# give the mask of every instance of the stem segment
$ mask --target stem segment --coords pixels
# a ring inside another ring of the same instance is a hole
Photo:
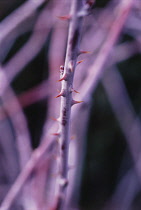
[[[73,98],[72,100],[73,81],[74,73],[76,65],[77,57],[79,53],[80,32],[81,30],[82,21],[82,17],[78,17],[78,12],[82,7],[82,2],[79,0],[73,0],[72,2],[70,16],[71,16],[68,35],[67,49],[66,54],[64,70],[61,81],[62,85],[61,90],[61,103],[60,114],[59,121],[60,119],[59,132],[59,146],[60,156],[59,165],[60,169],[59,186],[59,192],[56,209],[64,209],[66,187],[68,183],[68,179],[67,175],[68,171],[68,154],[69,150],[70,130],[69,132],[70,125],[70,121],[71,109]]]

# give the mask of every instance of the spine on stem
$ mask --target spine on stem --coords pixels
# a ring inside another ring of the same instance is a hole
[[[80,0],[72,0],[71,5],[71,9],[69,17],[69,28],[67,46],[65,61],[65,65],[64,66],[60,66],[60,75],[61,89],[60,93],[56,96],[56,98],[61,97],[60,115],[58,120],[59,122],[58,139],[59,137],[58,143],[59,141],[59,167],[58,190],[58,195],[55,210],[63,210],[65,205],[65,196],[68,183],[69,185],[68,175],[67,177],[68,171],[68,156],[70,136],[70,123],[71,107],[75,104],[82,102],[80,101],[75,101],[72,97],[72,92],[74,92],[78,93],[73,87],[73,81],[75,69],[78,64],[82,62],[77,62],[77,57],[82,53],[88,52],[86,51],[80,51],[79,48],[81,30],[82,22],[83,17],[87,15],[89,11],[90,6],[87,2],[86,0],[82,6],[82,1]]]

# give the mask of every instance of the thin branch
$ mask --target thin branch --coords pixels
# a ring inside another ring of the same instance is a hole
[[[6,93],[2,98],[3,106],[9,117],[10,117],[11,113],[14,110],[12,109],[17,110],[12,116],[11,119],[15,134],[17,147],[20,163],[20,167],[22,170],[29,159],[31,155],[32,150],[31,145],[30,134],[29,136],[28,127],[25,118],[25,117],[18,102],[16,97],[13,92],[12,89],[8,88]],[[13,102],[12,104],[7,103],[7,97],[8,99],[12,98]]]
[[[30,158],[32,152],[30,136],[28,130],[28,128],[25,117],[23,113],[20,105],[14,93],[11,88],[7,86],[8,87],[5,95],[4,93],[1,98],[2,102],[2,105],[4,110],[10,119],[12,123],[12,126],[14,130],[14,136],[16,140],[15,142],[13,141],[16,145],[16,151],[14,155],[19,158],[19,162],[18,163],[20,166],[20,170],[22,170],[23,169]],[[26,189],[30,186],[26,186],[28,187],[24,188],[24,194],[22,195],[22,199],[24,196],[27,201],[28,201],[29,197],[28,198],[29,190]],[[11,104],[6,102],[9,99],[11,98],[13,103]],[[11,111],[12,113],[14,109],[15,110],[17,111],[12,115],[11,116]],[[23,206],[25,207],[25,203],[22,201],[20,202],[23,202]],[[6,83],[6,79],[5,77],[5,81]],[[8,80],[7,83],[8,85]],[[11,174],[11,171],[10,172]]]
[[[2,97],[3,104],[10,118],[11,112],[11,110],[16,109],[19,111],[17,112],[15,112],[11,119],[13,123],[14,128],[17,140],[17,147],[19,151],[20,161],[21,169],[22,169],[27,161],[30,157],[32,149],[31,148],[30,141],[30,137],[25,119],[23,113],[14,93],[10,87],[9,88],[9,83],[4,72],[0,72],[4,74],[2,74],[2,82],[3,82],[0,87],[0,96],[3,91],[3,85],[6,86],[7,86],[7,94],[2,94],[1,99]],[[11,98],[13,100],[13,104],[5,103],[7,102],[7,98]],[[14,106],[11,106],[12,105]]]
[[[108,71],[106,76],[102,79],[103,84],[107,94],[110,101],[110,103],[113,109],[117,119],[118,120],[124,134],[132,156],[133,158],[135,167],[137,171],[138,176],[141,178],[140,167],[138,169],[139,164],[137,165],[135,164],[139,161],[139,157],[141,157],[141,149],[140,151],[141,145],[141,126],[139,118],[136,115],[133,108],[123,83],[122,79],[119,74],[118,71],[114,71],[114,69],[111,69],[113,70],[109,73]]]
[[[29,0],[23,4],[18,8],[4,19],[0,24],[0,32],[1,30],[0,37],[0,62],[2,62],[13,44],[15,40],[18,36],[26,31],[29,27],[31,28],[32,21],[28,21],[25,26],[24,22],[28,19],[31,18],[36,14],[37,10],[46,0],[36,0],[38,1],[33,0]],[[24,26],[22,25],[23,23],[24,25]]]
[[[17,28],[18,28],[20,24],[33,14],[46,0],[29,0],[23,4],[12,13],[5,18],[0,24],[0,31],[1,29],[0,38],[0,44],[2,43],[4,39],[6,39],[8,35],[11,35],[11,32]],[[18,31],[17,32],[18,34]]]
[[[34,31],[32,35],[26,43],[5,65],[1,66],[0,73],[0,85],[4,87],[1,88],[0,86],[0,94],[2,95],[4,92],[7,86],[6,87],[6,82],[4,85],[3,78],[3,74],[7,74],[6,76],[9,82],[9,83],[14,79],[16,75],[20,73],[27,64],[35,58],[40,51],[44,44],[51,29],[53,23],[54,24],[57,20],[55,14],[58,10],[58,8],[51,4],[52,5],[48,4],[41,13],[37,21],[33,31]],[[44,25],[44,30],[42,34],[40,30],[40,28],[41,30]],[[53,10],[52,10],[47,7],[53,7]],[[49,21],[48,18],[49,15],[51,19]]]
[[[58,136],[59,136],[59,150],[60,155],[59,160],[59,164],[58,193],[58,198],[57,203],[55,208],[58,210],[60,209],[64,209],[65,201],[66,188],[68,184],[68,153],[69,149],[70,133],[70,124],[71,106],[76,103],[75,102],[72,98],[73,81],[74,73],[76,65],[77,57],[79,53],[79,46],[81,29],[82,21],[82,17],[78,17],[78,13],[81,9],[82,5],[81,1],[73,0],[72,3],[71,7],[70,16],[71,17],[70,22],[68,36],[67,48],[65,62],[65,66],[60,68],[61,74],[61,78],[60,80],[62,84],[61,91],[59,95],[57,97],[61,96],[61,105],[60,109],[59,126]]]
[[[48,102],[48,117],[57,116],[59,112],[59,107],[60,101],[55,99],[55,97],[54,97],[57,92],[57,88],[60,89],[60,84],[57,82],[55,87],[54,82],[55,80],[56,82],[58,78],[59,70],[58,71],[58,66],[62,65],[64,61],[65,49],[67,37],[67,33],[68,33],[67,27],[63,28],[61,27],[62,21],[61,21],[56,24],[52,33],[51,46],[50,44],[49,55],[49,76],[50,84],[52,88],[50,88],[50,94],[51,92]],[[61,3],[64,4],[64,2]],[[57,72],[56,71],[57,68]],[[58,74],[56,73],[58,72]]]
[[[117,12],[117,16],[111,28],[107,38],[99,54],[94,63],[94,64],[90,69],[90,73],[81,87],[82,91],[81,90],[83,100],[88,101],[97,84],[103,73],[103,65],[104,65],[109,54],[114,44],[117,40],[119,35],[128,15],[131,8],[132,8],[133,0],[123,0],[119,3],[120,7],[115,9],[119,12]],[[24,177],[20,183],[18,182],[18,187],[15,194],[13,195],[12,193],[14,189],[15,185],[17,188],[17,181],[15,183],[9,192],[9,195],[12,196],[11,202],[8,204],[9,200],[7,196],[6,197],[2,204],[2,208],[4,204],[5,205],[9,205],[10,206],[13,201],[20,190],[26,181],[38,161],[41,157],[46,151],[46,148],[50,147],[48,146],[55,137],[53,139],[53,137],[48,139],[49,142],[47,144],[47,140],[42,142],[44,142],[44,147],[40,146],[37,150],[41,152],[36,157],[36,159],[32,157],[36,156],[34,154],[29,161],[29,163],[34,162],[34,164],[32,164],[32,169],[31,167],[28,171],[28,164],[20,175],[21,176],[16,180],[22,179],[20,177]],[[73,110],[72,115],[73,118],[77,116],[77,114],[81,108],[81,105],[78,109],[77,107]],[[57,129],[55,128],[58,128],[53,125],[52,130]],[[46,131],[44,135],[45,140],[47,137]],[[2,209],[0,210],[6,210],[6,208]]]
[[[54,144],[53,137],[49,139],[48,139],[38,148],[32,153],[30,160],[29,160],[20,174],[13,185],[12,186],[10,190],[6,196],[3,202],[1,203],[0,210],[8,210],[12,204],[17,195],[20,191],[23,186],[24,188],[24,185],[32,172],[45,153],[46,153],[46,162],[51,155],[52,154],[50,150]]]
[[[31,105],[35,103],[52,95],[51,92],[51,91],[48,87],[50,86],[52,82],[50,84],[50,78],[44,81],[40,84],[35,87],[32,88],[25,92],[24,92],[17,96],[22,108],[24,108]],[[128,59],[137,53],[140,53],[141,51],[141,46],[139,42],[135,41],[131,42],[127,42],[116,46],[115,47],[113,50],[113,54],[109,64],[108,63],[108,67],[114,65],[114,64],[122,61]],[[6,116],[3,112],[0,106],[0,120],[5,118]],[[15,113],[19,109],[12,109],[8,116],[10,116]],[[12,100],[11,98],[7,100],[7,103],[12,104],[13,102],[13,98]],[[86,62],[85,63],[82,68],[86,68],[86,66],[90,63]],[[53,83],[56,77],[53,77],[53,74],[51,77],[51,80],[53,80]],[[80,77],[77,77],[77,84],[75,85],[78,85]],[[54,116],[54,114],[50,114],[50,116]],[[53,93],[53,97],[55,94],[56,93]],[[56,111],[56,108],[52,108],[55,109]],[[55,104],[56,106],[56,103]]]

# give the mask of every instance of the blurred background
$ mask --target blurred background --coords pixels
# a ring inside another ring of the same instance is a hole
[[[105,69],[98,83],[91,96],[91,101],[87,109],[87,120],[85,126],[83,163],[81,167],[81,171],[78,201],[79,210],[141,210],[141,176],[140,172],[141,166],[140,158],[141,142],[141,76],[141,2],[136,0],[132,6],[132,8],[116,42],[103,68]],[[15,141],[15,137],[18,135],[15,131],[15,126],[13,120],[17,109],[21,109],[27,123],[28,133],[32,150],[38,147],[41,142],[41,136],[44,131],[45,125],[49,126],[46,119],[57,118],[59,115],[59,99],[54,99],[60,86],[57,82],[59,75],[59,66],[63,64],[65,55],[68,24],[67,22],[59,19],[57,16],[66,15],[69,10],[69,4],[65,1],[42,1],[38,5],[33,1],[14,0],[1,0],[0,3],[0,49],[0,58],[2,71],[6,72],[8,83],[11,85],[12,93],[5,86],[6,82],[2,79],[3,83],[0,87],[0,134],[0,199],[1,203],[20,170],[20,163]],[[83,62],[78,68],[79,74],[82,68],[83,75],[80,81],[78,81],[78,87],[82,84],[87,71],[97,56],[109,35],[110,30],[118,12],[120,1],[112,0],[96,0],[91,9],[90,13],[85,19],[83,25],[81,43],[82,50],[87,50],[92,53],[82,55]],[[31,2],[28,7],[16,13],[16,9],[22,7],[26,2]],[[17,131],[26,133],[24,122]],[[16,97],[17,103],[12,99]],[[25,209],[20,207],[15,207],[18,209]],[[18,19],[19,23],[14,24]],[[81,91],[79,97],[81,100]],[[23,15],[23,20],[20,19]],[[37,6],[30,6],[33,4]]]

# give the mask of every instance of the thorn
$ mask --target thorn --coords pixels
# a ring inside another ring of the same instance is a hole
[[[60,94],[59,94],[54,98],[57,98],[61,96],[63,96],[61,92]]]
[[[82,103],[84,101],[78,101],[72,100],[72,106],[79,103]]]
[[[74,91],[75,93],[79,93],[79,94],[81,93],[75,90]]]
[[[67,75],[65,74],[62,78],[57,81],[58,82],[65,80],[67,80]]]
[[[88,54],[92,52],[88,51],[80,51],[78,55],[83,54]]]
[[[63,76],[61,79],[57,80],[57,82],[59,82],[65,80]]]
[[[71,15],[67,15],[63,16],[56,16],[61,20],[70,20],[71,19]]]
[[[59,94],[54,98],[57,98],[61,96],[65,97],[65,90],[63,90],[59,93],[61,94]]]
[[[77,62],[77,65],[83,62],[85,60],[81,60]]]
[[[71,92],[79,93],[79,94],[81,93],[75,90],[76,89],[71,88]]]
[[[60,136],[60,133],[53,133],[50,135],[59,136]]]
[[[54,121],[58,121],[58,119],[53,117],[50,117],[50,119]]]

